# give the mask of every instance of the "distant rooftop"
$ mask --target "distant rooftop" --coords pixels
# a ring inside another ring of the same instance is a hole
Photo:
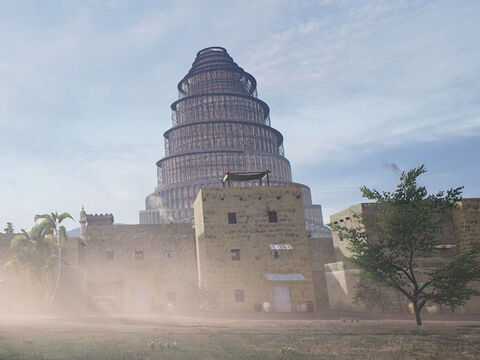
[[[262,183],[262,180],[266,178],[267,182],[267,185],[270,185],[269,179],[269,175],[270,171],[268,170],[264,170],[266,171],[256,172],[227,172],[224,176],[222,180],[224,187],[226,182],[230,187],[230,182],[233,181],[247,181],[258,180],[261,187]]]

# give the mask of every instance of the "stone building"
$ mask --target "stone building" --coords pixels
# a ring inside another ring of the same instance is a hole
[[[166,309],[167,305],[184,309],[189,307],[192,291],[196,286],[195,238],[191,224],[124,225],[113,224],[113,215],[81,215],[86,221],[82,223],[82,240],[85,244],[80,255],[80,268],[86,281],[83,285],[88,309],[96,311],[124,312],[139,313],[158,312]]]
[[[293,183],[290,165],[284,154],[282,133],[270,126],[270,110],[267,104],[257,97],[257,83],[254,77],[236,64],[223,47],[209,47],[198,52],[190,70],[178,84],[178,100],[171,105],[172,113],[172,127],[164,133],[165,156],[157,162],[157,186],[152,194],[146,196],[146,209],[140,211],[140,224],[155,224],[173,222],[177,223],[193,221],[193,202],[200,188],[207,187],[221,186],[220,180],[225,173],[269,170],[271,184],[284,184]],[[314,237],[330,237],[330,232],[323,224],[321,206],[312,204],[310,189],[301,184],[306,224]]]
[[[464,198],[458,205],[457,209],[453,211],[452,218],[453,232],[454,232],[456,241],[460,248],[467,246],[471,244],[476,244],[480,243],[480,198]]]
[[[116,225],[112,214],[88,215],[81,209],[81,238],[70,238],[62,254],[63,262],[60,287],[53,308],[62,311],[77,314],[84,311],[111,313],[155,313],[170,310],[185,310],[252,311],[264,308],[273,311],[304,311],[328,306],[337,310],[366,311],[365,305],[354,302],[357,270],[342,259],[349,254],[344,243],[334,232],[333,246],[327,239],[313,239],[305,228],[304,210],[301,195],[303,187],[293,184],[284,185],[216,188],[206,187],[200,191],[194,204],[195,223],[186,224]],[[424,258],[420,265],[425,268],[433,267],[467,245],[480,242],[480,199],[463,199],[444,224],[442,241],[444,245],[455,245],[457,250],[439,250],[436,256]],[[0,311],[23,313],[36,301],[25,288],[22,272],[0,266]],[[357,204],[331,216],[331,221],[354,227],[358,226],[353,215],[359,213],[374,217],[378,211],[378,204]],[[372,311],[407,312],[407,301],[396,292],[382,290],[383,306]],[[9,256],[9,245],[13,235],[0,234],[0,265],[4,265]],[[480,298],[474,298],[458,311],[476,313],[480,312]]]
[[[184,310],[197,310],[201,307],[207,310],[232,311],[254,311],[254,305],[269,303],[272,311],[300,311],[313,310],[316,303],[312,270],[311,242],[321,239],[311,239],[306,229],[301,185],[282,185],[214,188],[204,188],[200,190],[194,207],[195,223],[171,224],[115,225],[111,214],[89,215],[82,209],[80,220],[81,226],[81,237],[78,243],[78,266],[84,280],[80,285],[88,310],[115,312],[157,312],[171,309]],[[324,290],[322,296],[327,298]]]
[[[199,287],[216,300],[213,306],[223,311],[250,311],[255,307],[268,302],[274,311],[283,312],[313,309],[315,301],[312,273],[312,259],[309,238],[304,225],[304,213],[302,201],[302,188],[297,185],[283,185],[279,186],[216,188],[201,188],[194,204],[198,275]]]
[[[460,201],[457,205],[442,222],[442,231],[438,234],[440,246],[434,255],[418,259],[419,268],[431,268],[439,265],[467,245],[474,243],[480,244],[480,199],[467,198]],[[359,271],[343,259],[351,254],[347,248],[349,242],[341,240],[338,233],[332,232],[334,250],[336,261],[325,264],[325,274],[330,308],[340,310],[366,311],[364,304],[355,301],[356,287],[359,281],[357,275]],[[358,228],[359,224],[354,214],[362,214],[365,218],[375,219],[380,209],[381,205],[373,203],[360,203],[330,216],[330,223],[339,224],[348,228]],[[407,301],[404,296],[392,290],[383,290],[383,297],[388,299],[379,310],[387,312],[400,312],[407,311]],[[480,298],[474,297],[463,307],[458,311],[476,313],[480,312]]]

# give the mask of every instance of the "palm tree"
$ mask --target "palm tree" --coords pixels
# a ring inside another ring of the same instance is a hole
[[[46,237],[45,228],[39,224],[35,224],[29,232],[22,229],[22,233],[15,235],[12,239],[10,245],[12,254],[4,267],[16,265],[25,269],[25,279],[28,291],[31,293],[31,274],[37,279],[40,285],[40,290],[42,302],[45,300],[43,294],[45,287],[45,276],[52,258],[52,251],[51,246]]]
[[[35,215],[34,220],[36,223],[40,218],[44,220],[39,224],[44,230],[47,238],[53,243],[55,237],[58,251],[58,264],[57,277],[54,289],[50,298],[47,302],[46,307],[48,308],[54,300],[57,291],[61,273],[62,265],[62,248],[67,240],[67,235],[66,228],[60,224],[63,220],[68,219],[74,220],[72,216],[69,213],[65,212],[61,214],[56,212],[49,214]]]

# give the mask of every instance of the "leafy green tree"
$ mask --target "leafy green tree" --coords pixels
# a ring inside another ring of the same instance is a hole
[[[13,237],[10,246],[12,254],[7,262],[6,266],[16,265],[22,267],[25,271],[27,285],[31,290],[32,277],[36,279],[39,285],[44,309],[48,309],[56,295],[61,274],[62,266],[62,249],[67,239],[66,227],[59,224],[66,219],[73,219],[67,212],[60,214],[56,213],[36,215],[33,220],[36,221],[43,219],[40,223],[35,224],[29,232],[22,229],[22,233]],[[50,295],[46,290],[48,286],[47,282],[50,269],[54,268],[55,259],[57,261],[57,267],[55,284],[53,290]]]
[[[64,245],[67,240],[67,235],[66,228],[62,225],[59,224],[64,220],[69,219],[73,220],[73,217],[69,213],[65,212],[61,214],[55,212],[50,214],[35,215],[34,220],[36,222],[41,219],[44,220],[39,224],[43,228],[48,239],[52,242],[56,240],[58,259],[57,277],[55,283],[54,289],[50,298],[47,303],[47,309],[53,301],[56,295],[60,279],[62,268],[62,249]]]
[[[14,228],[12,223],[11,222],[7,222],[6,225],[5,229],[4,227],[4,232],[8,234],[13,234],[14,232]]]
[[[449,213],[461,199],[461,187],[428,195],[426,187],[417,185],[417,178],[427,171],[423,165],[400,175],[400,182],[394,192],[381,192],[369,189],[364,186],[360,188],[363,198],[376,201],[378,213],[373,217],[362,214],[354,214],[360,225],[354,229],[339,225],[331,225],[333,231],[339,233],[341,239],[348,241],[347,247],[352,254],[347,259],[360,270],[360,277],[380,285],[397,289],[412,303],[417,325],[421,325],[420,311],[428,301],[455,307],[463,305],[471,296],[480,295],[479,291],[471,287],[473,281],[480,280],[480,265],[478,259],[478,249],[472,247],[464,249],[451,259],[432,269],[420,269],[418,263],[420,258],[431,255],[440,241],[442,225]]]
[[[389,293],[383,289],[379,285],[365,279],[361,279],[357,284],[355,288],[356,292],[354,296],[354,302],[358,304],[362,304],[368,311],[373,311],[377,309],[383,312],[393,300]]]
[[[46,237],[45,228],[39,224],[35,224],[29,232],[22,229],[22,233],[15,235],[12,239],[10,245],[11,251],[11,255],[5,266],[17,266],[22,268],[25,272],[25,279],[28,290],[32,293],[32,282],[35,280],[39,286],[40,297],[42,302],[42,307],[44,307],[44,291],[46,287],[46,282],[47,274],[52,257],[52,249],[50,244]]]

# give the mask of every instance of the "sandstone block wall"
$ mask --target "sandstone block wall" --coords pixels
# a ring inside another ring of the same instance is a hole
[[[453,210],[452,220],[457,242],[460,248],[465,247],[471,244],[480,244],[480,198],[466,198],[459,203],[457,208]]]
[[[83,268],[85,272],[86,291],[90,307],[95,306],[112,311],[137,312],[152,312],[165,310],[169,302],[179,309],[184,309],[193,306],[191,296],[197,284],[195,245],[194,232],[191,224],[164,224],[162,225],[114,225],[88,226]]]
[[[312,274],[314,285],[316,307],[329,307],[329,302],[325,269],[325,264],[335,261],[335,255],[332,238],[310,238],[310,242],[312,261]]]
[[[273,295],[274,287],[285,287],[289,289],[291,302],[291,310],[296,311],[307,301],[315,302],[311,264],[312,256],[304,219],[301,187],[296,185],[281,185],[281,186],[214,188],[203,188],[199,193],[194,204],[196,238],[197,244],[197,260],[201,287],[215,299],[215,305],[219,310],[230,311],[252,311],[255,303],[269,302],[273,308],[274,300]],[[305,280],[280,281],[267,280],[265,274],[301,274]],[[279,250],[280,258],[276,260],[270,245],[291,244],[292,250]],[[269,222],[268,211],[276,211],[278,222],[274,223]],[[236,223],[230,224],[228,220],[228,213],[235,213]],[[239,260],[232,260],[232,251],[239,250]],[[243,299],[236,299],[236,290],[242,292]]]
[[[457,208],[453,210],[453,214],[452,218],[457,244],[460,251],[471,245],[480,244],[480,198],[465,198],[458,204]],[[474,297],[458,311],[470,313],[480,313],[480,297]],[[480,289],[480,284],[476,284],[477,289]]]
[[[425,254],[425,257],[419,259],[418,266],[422,268],[430,268],[438,266],[449,259],[468,245],[480,243],[480,199],[463,199],[457,207],[443,217],[442,229],[439,235],[439,244],[452,245],[457,245],[457,249],[449,250],[436,250],[431,254]],[[347,248],[348,244],[347,240],[341,241],[338,233],[332,232],[333,243],[337,262],[325,264],[326,280],[330,307],[334,309],[364,311],[363,305],[354,303],[354,298],[358,281],[357,270],[352,268],[344,258],[352,255]],[[370,203],[360,203],[330,216],[330,223],[351,228],[356,228],[360,225],[354,214],[360,214],[374,220],[381,208],[378,204]],[[394,291],[389,295],[393,300],[387,311],[406,311],[405,299]],[[476,313],[480,312],[480,297],[474,297],[464,306],[459,308],[457,312],[465,312]]]

